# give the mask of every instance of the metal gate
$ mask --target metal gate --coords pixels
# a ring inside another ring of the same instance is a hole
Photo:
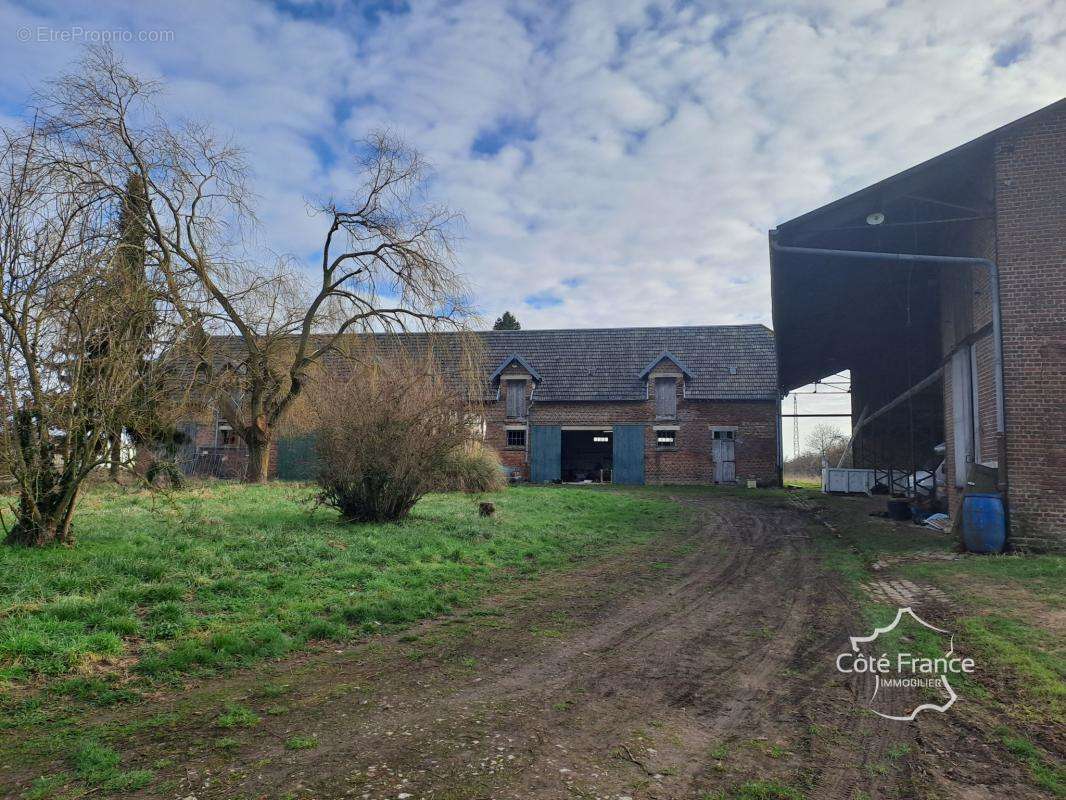
[[[534,425],[531,430],[530,465],[530,479],[532,483],[543,483],[561,480],[561,428],[557,426],[540,426]]]
[[[640,485],[644,483],[644,447],[645,425],[614,425],[613,430],[613,451],[612,482],[618,484]]]
[[[736,479],[735,472],[735,431],[731,429],[712,429],[712,452],[714,463],[714,482],[718,484],[725,483],[735,483]]]

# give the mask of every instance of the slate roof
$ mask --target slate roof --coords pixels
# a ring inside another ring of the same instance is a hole
[[[762,325],[492,331],[473,333],[481,342],[487,396],[496,397],[497,370],[518,358],[538,375],[534,401],[630,401],[647,399],[646,368],[666,352],[691,373],[686,382],[687,399],[730,400],[774,400],[778,398],[775,342],[773,332]],[[429,340],[426,333],[375,335],[380,353],[399,343],[409,350],[421,351]],[[433,333],[433,347],[446,367],[454,362],[459,333]],[[217,358],[225,359],[227,351],[239,355],[244,351],[236,337],[214,337],[213,343]]]
[[[741,400],[778,399],[775,345],[772,331],[761,325],[722,326],[496,331],[478,333],[486,348],[486,362],[492,370],[507,358],[518,354],[540,373],[542,380],[537,384],[534,401],[593,401],[646,400],[646,383],[640,376],[650,362],[667,351],[681,361],[693,374],[685,386],[688,399]]]

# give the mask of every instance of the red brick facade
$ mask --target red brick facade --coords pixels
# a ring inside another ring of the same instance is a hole
[[[1060,104],[997,137],[989,176],[995,208],[994,225],[959,252],[992,258],[999,268],[1004,361],[1007,456],[1012,545],[1040,549],[1066,549],[1066,201],[1066,108]],[[944,278],[942,295],[944,355],[961,339],[987,325],[991,318],[987,277],[983,272]],[[978,382],[978,461],[996,462],[993,340],[988,334],[974,345]],[[945,370],[945,406],[949,487],[953,512],[957,512],[959,498],[953,482],[953,408],[950,370]]]
[[[185,419],[179,427],[192,434],[191,441],[181,449],[178,459],[179,465],[187,474],[223,478],[243,478],[247,469],[247,447],[238,439],[226,444],[219,429],[219,419],[210,413],[205,413]],[[138,470],[143,473],[156,458],[155,453],[139,448],[137,456]],[[268,477],[275,478],[277,474],[278,441],[271,443]]]
[[[649,484],[713,484],[712,429],[719,428],[733,430],[736,481],[756,480],[761,486],[777,484],[777,401],[727,401],[686,399],[683,375],[666,361],[647,376],[653,385],[656,377],[674,377],[677,395],[677,411],[674,417],[657,419],[654,400],[605,402],[538,402],[535,383],[527,371],[515,364],[502,371],[498,398],[490,398],[485,405],[485,440],[521,479],[529,479],[529,428],[536,425],[610,428],[614,424],[645,424],[645,482]],[[218,419],[209,413],[184,421],[193,438],[180,460],[184,469],[191,474],[237,479],[245,473],[247,456],[243,443],[225,444],[221,438]],[[507,418],[506,380],[524,379],[525,399],[520,418]],[[655,427],[676,429],[677,447],[659,448]],[[507,446],[507,428],[524,430],[526,444],[520,448]],[[277,441],[271,448],[269,476],[277,477]],[[148,464],[148,454],[142,454],[141,464]]]
[[[1043,539],[1066,550],[1066,107],[1042,115],[1017,133],[998,141],[996,155],[996,235],[1004,334],[1007,436],[1012,534],[1015,544]]]
[[[609,427],[615,424],[645,424],[645,481],[649,484],[713,484],[712,431],[714,427],[735,429],[735,472],[737,481],[757,480],[761,486],[777,483],[777,403],[765,401],[735,402],[685,399],[682,376],[677,375],[677,413],[675,418],[657,419],[654,400],[607,402],[541,402],[536,399],[535,384],[520,367],[513,365],[502,373],[499,398],[488,403],[486,409],[486,442],[500,453],[502,461],[524,478],[529,478],[529,426],[540,425]],[[526,419],[507,419],[505,381],[525,377]],[[677,448],[658,449],[656,441],[655,426],[677,427]],[[526,447],[508,448],[507,427],[527,429]],[[658,369],[648,378],[677,373]]]

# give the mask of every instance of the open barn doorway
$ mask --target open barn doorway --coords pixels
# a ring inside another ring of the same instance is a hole
[[[613,459],[613,431],[609,428],[603,429],[563,429],[561,444],[561,469],[563,482],[611,482]]]

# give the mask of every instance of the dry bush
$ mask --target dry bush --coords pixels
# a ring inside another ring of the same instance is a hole
[[[401,520],[424,494],[434,489],[456,454],[477,438],[481,411],[470,390],[446,378],[431,351],[416,354],[394,347],[391,352],[364,353],[359,362],[351,362],[344,376],[325,377],[312,388],[314,402],[307,405],[315,424],[318,462],[319,502],[339,510],[343,518],[353,522]]]
[[[442,470],[434,484],[434,491],[451,492],[458,491],[474,494],[499,490],[507,487],[498,453],[490,447],[481,442],[474,441],[456,449],[446,457]]]

